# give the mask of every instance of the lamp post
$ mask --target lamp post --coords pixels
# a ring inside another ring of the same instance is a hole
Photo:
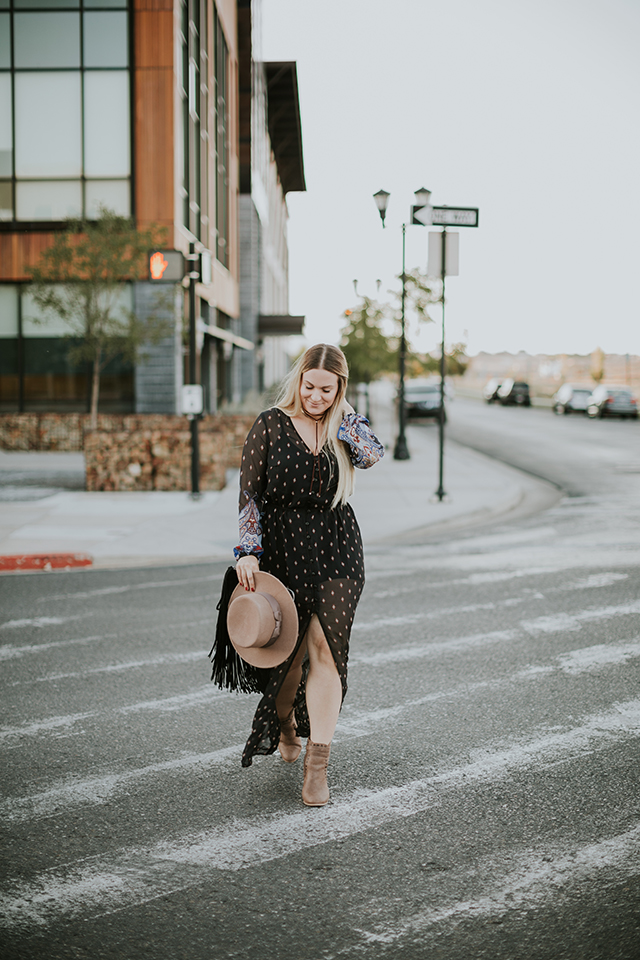
[[[402,271],[401,278],[402,282],[401,305],[401,331],[399,357],[398,423],[398,435],[393,454],[395,460],[410,460],[410,454],[406,443],[405,428],[406,417],[405,402],[406,341],[406,320],[405,316],[406,296],[406,223],[402,223]],[[387,206],[390,194],[383,189],[374,194],[374,198],[384,229]],[[419,205],[428,207],[429,203],[430,193],[425,187],[415,192],[416,200]]]

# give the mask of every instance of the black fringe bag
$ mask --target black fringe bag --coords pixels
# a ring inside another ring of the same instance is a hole
[[[264,691],[265,682],[270,671],[254,667],[247,663],[238,655],[229,637],[227,627],[227,613],[231,596],[238,583],[235,567],[229,566],[224,576],[220,599],[217,605],[218,615],[214,644],[208,656],[212,663],[212,673],[211,680],[221,689],[246,693],[259,693]]]

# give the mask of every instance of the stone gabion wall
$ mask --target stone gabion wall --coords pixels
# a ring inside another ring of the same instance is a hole
[[[178,491],[190,489],[191,439],[189,424],[185,417],[158,415],[98,415],[98,430],[91,432],[89,415],[79,414],[8,414],[0,416],[0,448],[8,450],[84,450],[86,469],[86,489],[91,491],[150,490]],[[222,414],[203,417],[199,424],[200,454],[200,484],[202,490],[219,490],[225,486],[226,470],[239,467],[244,440],[255,418],[253,414]]]

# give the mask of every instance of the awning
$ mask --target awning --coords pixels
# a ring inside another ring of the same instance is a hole
[[[258,330],[259,337],[270,336],[281,336],[302,335],[306,316],[276,315],[262,315],[259,317]]]
[[[250,350],[254,350],[254,343],[242,337],[238,336],[227,330],[216,326],[206,324],[200,319],[197,324],[197,329],[201,332],[209,335],[213,337],[230,343],[242,349]]]
[[[298,95],[297,69],[295,62],[266,62],[264,66],[267,80],[268,122],[269,135],[283,191],[306,191],[304,171],[300,114]]]

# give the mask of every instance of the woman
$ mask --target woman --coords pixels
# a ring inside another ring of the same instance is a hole
[[[237,580],[248,590],[255,590],[254,574],[259,568],[275,576],[293,592],[300,625],[297,647],[281,669],[269,671],[260,684],[263,694],[243,756],[243,767],[251,764],[253,755],[273,753],[277,746],[285,762],[294,762],[302,750],[300,736],[309,737],[304,760],[303,803],[322,807],[329,799],[326,774],[331,742],[347,687],[348,642],[356,607],[365,581],[361,536],[352,508],[346,501],[354,489],[354,467],[368,468],[383,456],[383,449],[367,423],[345,400],[349,366],[339,348],[321,343],[307,350],[294,366],[286,380],[275,407],[259,415],[245,442],[240,479],[240,544],[235,548]]]

